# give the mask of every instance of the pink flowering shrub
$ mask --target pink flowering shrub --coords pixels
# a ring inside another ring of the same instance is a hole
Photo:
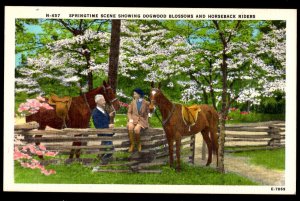
[[[39,96],[35,98],[37,99],[27,99],[27,101],[26,103],[22,103],[19,105],[18,112],[28,114],[32,114],[37,113],[39,109],[43,107],[44,108],[48,110],[50,110],[55,109],[49,105],[49,104],[45,102],[45,98]]]
[[[56,173],[56,171],[51,169],[49,170],[48,170],[37,160],[33,158],[34,155],[41,156],[49,156],[53,157],[57,155],[58,153],[59,152],[55,152],[47,151],[45,146],[41,145],[28,144],[19,149],[18,146],[15,146],[14,151],[14,159],[15,161],[19,161],[22,167],[26,168],[35,169],[40,169],[41,173],[47,176],[51,175]]]
[[[246,115],[250,113],[246,111],[245,111],[241,111],[240,114],[242,115]]]

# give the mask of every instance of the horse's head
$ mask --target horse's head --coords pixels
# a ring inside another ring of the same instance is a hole
[[[120,104],[118,99],[114,91],[109,84],[105,81],[103,81],[103,85],[94,89],[86,94],[87,98],[88,98],[90,107],[92,108],[96,107],[96,105],[94,99],[95,95],[100,94],[102,94],[104,97],[106,102],[116,111],[120,109]]]
[[[157,89],[156,87],[155,89],[154,82],[152,82],[151,85],[150,98],[150,103],[149,107],[150,113],[153,113],[157,104],[158,99],[160,94],[161,94],[161,89],[160,91],[161,85],[159,82]]]
[[[106,101],[111,105],[113,109],[117,111],[118,110],[120,109],[120,104],[118,98],[117,99],[116,94],[109,84],[105,81],[103,81],[103,87],[102,85],[104,93],[103,94]]]

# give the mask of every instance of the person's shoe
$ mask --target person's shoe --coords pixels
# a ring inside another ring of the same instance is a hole
[[[97,159],[101,160],[104,156],[106,154],[98,154],[97,157]]]
[[[107,165],[108,164],[108,160],[104,158],[102,158],[101,161],[101,165]]]

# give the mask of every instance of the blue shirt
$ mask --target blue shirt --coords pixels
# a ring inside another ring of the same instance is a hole
[[[142,100],[137,100],[137,107],[139,113],[142,105]]]

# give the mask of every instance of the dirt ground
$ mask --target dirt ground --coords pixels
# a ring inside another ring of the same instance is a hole
[[[232,172],[248,178],[263,185],[271,185],[280,186],[285,184],[285,173],[284,171],[268,169],[262,166],[258,166],[250,163],[249,159],[245,157],[239,157],[233,156],[229,154],[226,154],[224,160],[225,171],[228,172]],[[202,135],[197,133],[196,137],[196,141],[195,164],[197,165],[204,166],[206,163],[206,159],[202,161],[202,142],[203,144]],[[215,161],[213,158],[213,164],[212,162],[211,167],[215,167],[216,166]]]

